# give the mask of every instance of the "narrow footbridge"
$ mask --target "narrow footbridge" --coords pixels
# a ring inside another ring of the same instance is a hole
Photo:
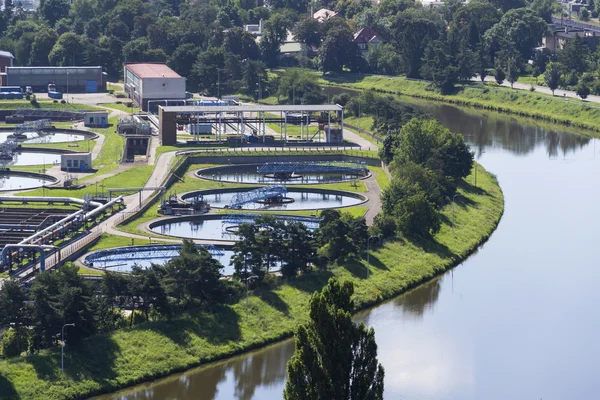
[[[259,167],[257,171],[264,174],[291,174],[295,173],[299,174],[304,173],[329,173],[333,172],[355,174],[364,174],[368,173],[368,168],[363,163],[342,161],[340,162],[268,162]]]
[[[227,214],[222,218],[221,223],[223,224],[236,225],[240,225],[246,223],[251,224],[255,224],[258,217],[265,216],[260,214]],[[289,215],[278,215],[274,217],[279,220],[287,221],[292,222],[300,222],[304,224],[307,228],[313,230],[318,228],[321,218],[313,217],[309,217]]]
[[[240,192],[234,195],[229,205],[230,208],[239,208],[243,205],[249,203],[265,200],[272,198],[283,197],[287,194],[287,189],[285,186],[278,185],[272,186],[259,188],[250,191]]]

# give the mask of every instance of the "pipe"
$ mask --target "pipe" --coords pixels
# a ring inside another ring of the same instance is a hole
[[[120,196],[116,198],[97,208],[89,212],[84,215],[84,220],[88,220],[90,218],[103,211],[107,208],[112,206],[118,202],[120,202],[123,200],[123,196]]]
[[[7,255],[9,249],[13,248],[24,249],[22,248],[38,250],[41,252],[40,261],[40,269],[43,273],[45,269],[45,255],[44,250],[54,250],[58,247],[51,245],[43,245],[21,244],[6,244],[2,250],[1,254],[2,264],[7,265],[8,264]]]
[[[40,227],[37,225],[32,225],[12,224],[0,224],[0,229],[18,230],[20,231],[27,230],[31,230],[35,231]]]
[[[0,196],[0,202],[4,201],[39,202],[67,202],[74,203],[82,205],[86,204],[85,200],[76,198],[58,197],[48,197],[30,196],[32,197],[24,196]],[[91,201],[90,200],[89,205],[96,207],[101,207],[102,203]]]
[[[83,209],[76,212],[64,218],[57,222],[38,232],[33,235],[22,240],[19,244],[27,244],[41,237],[46,233],[51,231],[58,227],[59,227],[70,221],[74,219],[78,216],[84,213]]]

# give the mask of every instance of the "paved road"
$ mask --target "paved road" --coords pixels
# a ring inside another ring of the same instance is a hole
[[[581,100],[574,91],[565,90],[561,89],[557,89],[554,93],[555,97],[572,98]],[[552,95],[552,91],[548,87],[537,85],[533,85],[536,92],[548,94]],[[532,85],[523,83],[517,81],[514,85],[514,89],[521,90],[525,90],[529,91]],[[586,101],[596,103],[600,103],[600,96],[591,95],[586,98]],[[495,78],[489,76],[485,78],[485,82],[491,82],[495,83]],[[505,80],[501,86],[507,87],[511,87],[510,83]],[[473,81],[482,82],[477,78],[472,78]]]

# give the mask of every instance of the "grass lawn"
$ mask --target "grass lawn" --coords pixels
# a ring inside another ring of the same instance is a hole
[[[128,169],[113,176],[98,182],[97,185],[93,184],[80,189],[73,190],[61,189],[45,189],[44,194],[56,197],[73,197],[82,198],[86,194],[96,195],[96,190],[99,194],[103,191],[102,186],[103,184],[105,192],[110,188],[143,187],[153,170],[153,166],[147,165],[142,166],[135,166]],[[20,193],[20,195],[27,196],[42,196],[42,188]],[[118,193],[123,195],[128,193]]]
[[[499,87],[492,84],[484,84],[476,83],[469,87],[463,88],[456,88],[456,94],[443,95],[431,88],[428,82],[415,80],[409,80],[404,77],[389,77],[370,75],[342,74],[344,75],[332,75],[320,78],[321,84],[344,87],[351,89],[366,90],[372,89],[384,93],[400,95],[452,103],[459,105],[512,113],[523,116],[546,120],[555,123],[560,123],[600,131],[600,105],[593,104],[576,99],[566,99],[562,97],[521,90],[515,90],[505,87]]]
[[[103,103],[99,104],[100,107],[104,107],[125,112],[128,113],[137,113],[141,110],[137,107],[127,107],[125,103],[127,103],[127,101],[123,102],[116,103],[118,102],[110,103]]]
[[[457,264],[477,248],[493,231],[503,213],[503,198],[500,188],[492,176],[479,170],[477,188],[470,185],[468,177],[458,190],[466,198],[457,200],[455,230],[450,229],[450,208],[444,209],[444,224],[433,240],[419,242],[401,238],[389,241],[380,248],[372,250],[369,276],[366,280],[366,263],[361,259],[353,260],[336,267],[287,280],[282,280],[251,292],[249,323],[245,322],[245,299],[233,305],[217,307],[212,312],[188,314],[169,321],[157,321],[90,338],[77,345],[69,346],[65,356],[65,376],[60,374],[60,348],[42,350],[36,355],[0,362],[0,393],[6,398],[35,399],[66,398],[84,398],[96,393],[112,391],[133,384],[248,350],[291,335],[297,325],[308,320],[307,304],[311,293],[322,288],[331,275],[356,283],[354,299],[358,307],[366,307],[398,294],[423,282]]]
[[[89,110],[98,110],[98,108],[93,106],[86,105],[74,103],[65,103],[63,104],[59,102],[55,103],[52,100],[38,99],[38,107],[33,107],[30,101],[26,100],[0,100],[0,109],[9,110],[24,108],[30,109],[32,108],[49,109],[70,111]]]
[[[33,144],[26,143],[22,144],[22,148],[39,148],[59,150],[79,151],[84,152],[93,151],[96,144],[96,140],[88,139],[79,141],[72,142],[50,143],[45,144],[43,143],[31,143]]]

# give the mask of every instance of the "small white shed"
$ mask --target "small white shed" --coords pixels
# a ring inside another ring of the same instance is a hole
[[[108,111],[85,111],[84,114],[84,126],[88,127],[105,128],[108,126]]]
[[[92,167],[92,157],[91,153],[87,152],[80,153],[69,153],[61,154],[61,170],[66,171],[89,171]]]

